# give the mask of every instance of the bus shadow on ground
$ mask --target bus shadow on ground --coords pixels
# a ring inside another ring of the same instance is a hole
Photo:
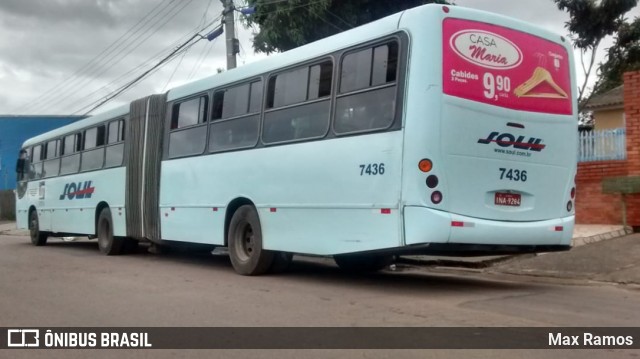
[[[540,284],[510,281],[497,281],[492,278],[482,278],[476,273],[455,272],[443,274],[431,272],[419,267],[398,265],[395,271],[387,270],[371,273],[347,273],[336,266],[331,258],[295,255],[293,261],[288,269],[281,273],[269,273],[257,278],[264,278],[264,280],[282,280],[292,283],[299,282],[354,287],[365,289],[386,291],[392,289],[397,293],[407,293],[446,291],[485,292],[489,290],[502,291],[523,290],[540,287]],[[130,257],[134,260],[151,260],[155,262],[169,262],[173,264],[186,265],[196,269],[224,271],[230,274],[233,270],[228,255],[213,255],[208,251],[197,250],[189,247],[184,248],[174,247],[163,250],[160,254],[149,253],[147,244],[141,244],[132,251],[131,247],[124,257]],[[97,241],[84,239],[70,242],[54,240],[46,244],[50,247],[66,251],[73,251],[73,255],[90,256],[102,256],[98,249]]]
[[[422,268],[412,267],[399,269],[394,271],[386,270],[370,273],[348,273],[337,267],[330,258],[323,258],[300,256],[295,256],[291,266],[285,273],[269,275],[293,280],[312,281],[326,283],[335,283],[339,282],[351,286],[355,285],[370,288],[378,288],[386,291],[391,289],[395,292],[408,292],[425,291],[432,292],[436,290],[448,291],[483,292],[487,290],[509,291],[532,288],[538,286],[526,283],[498,281],[488,278],[479,278],[477,273],[470,273],[458,272],[447,274],[430,272]]]

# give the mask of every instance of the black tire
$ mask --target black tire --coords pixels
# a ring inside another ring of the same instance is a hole
[[[43,246],[46,244],[49,233],[44,231],[40,231],[39,224],[39,220],[38,215],[36,210],[30,211],[29,220],[29,224],[30,238],[33,245],[38,246]]]
[[[286,271],[290,266],[292,262],[293,254],[286,252],[274,252],[274,259],[270,269],[269,270],[270,273],[281,273]]]
[[[377,255],[349,254],[344,255],[338,255],[334,256],[334,260],[339,267],[344,271],[354,273],[362,273],[378,271],[393,263],[393,256]]]
[[[263,249],[261,227],[259,217],[255,208],[250,205],[244,205],[236,210],[230,222],[228,234],[228,245],[230,258],[234,269],[238,274],[245,275],[258,275],[263,274],[268,271],[272,264],[274,259],[274,252],[268,251]]]
[[[109,208],[103,208],[98,218],[96,231],[97,231],[98,244],[100,252],[106,255],[116,255],[121,254],[124,246],[124,239],[120,237],[114,237],[113,232],[113,225],[111,213]]]

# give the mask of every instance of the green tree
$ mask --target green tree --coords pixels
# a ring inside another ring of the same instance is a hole
[[[247,0],[248,6],[256,6],[256,12],[244,19],[248,26],[258,25],[254,34],[253,47],[256,52],[270,53],[289,50],[375,20],[412,7],[430,3],[449,4],[444,0],[396,0],[392,1],[382,0],[290,0],[286,1],[260,0]]]
[[[569,12],[570,20],[565,24],[575,47],[580,50],[582,68],[585,78],[583,83],[579,86],[578,101],[580,111],[594,92],[592,90],[589,96],[585,96],[588,82],[594,68],[596,52],[602,41],[605,37],[619,33],[625,23],[624,16],[627,12],[637,5],[638,0],[553,0],[560,10]],[[600,89],[599,83],[594,89]]]
[[[623,73],[629,71],[640,70],[640,18],[636,18],[633,22],[629,23],[625,21],[621,25],[615,39],[614,45],[608,49],[607,56],[607,60],[599,66],[600,76],[594,92],[598,93],[606,91],[622,84],[622,77]]]

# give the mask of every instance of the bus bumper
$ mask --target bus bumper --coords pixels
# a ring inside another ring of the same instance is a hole
[[[495,221],[464,216],[417,206],[409,206],[404,209],[405,246],[431,243],[454,244],[464,247],[481,245],[488,248],[500,246],[520,246],[527,247],[536,246],[554,248],[554,250],[565,250],[571,247],[575,216],[570,216],[557,219],[539,221],[519,222]],[[540,251],[538,250],[525,250],[528,251]]]

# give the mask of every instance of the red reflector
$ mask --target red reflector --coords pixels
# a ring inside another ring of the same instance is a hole
[[[270,208],[270,212],[275,212],[278,210],[275,208]]]
[[[450,9],[446,6],[442,6],[444,7],[442,8],[445,13],[449,13]]]
[[[563,226],[555,226],[555,231],[563,231]]]
[[[391,213],[391,209],[387,208],[382,208],[380,212],[382,213],[380,214],[389,214]]]
[[[214,211],[218,211],[218,208],[217,207],[213,207],[212,210]]]
[[[452,221],[451,224],[452,227],[462,227],[464,226],[464,222],[460,221]]]

